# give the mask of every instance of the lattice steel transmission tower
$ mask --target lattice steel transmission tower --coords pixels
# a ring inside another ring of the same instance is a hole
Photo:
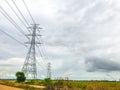
[[[37,42],[36,37],[41,35],[37,33],[41,31],[39,29],[41,28],[37,26],[40,26],[37,24],[33,24],[30,28],[31,32],[30,30],[30,34],[26,35],[29,36],[30,40],[30,42],[26,42],[26,44],[30,44],[30,46],[25,60],[24,64],[22,68],[22,70],[25,74],[28,79],[37,79],[37,74],[36,59],[36,45],[38,44],[42,44],[39,42]]]
[[[51,78],[51,63],[49,61],[47,69],[47,78]]]

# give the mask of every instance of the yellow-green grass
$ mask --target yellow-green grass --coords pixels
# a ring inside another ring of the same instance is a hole
[[[66,80],[62,80],[58,81],[60,80],[56,81],[58,80],[55,81],[55,80],[49,85],[55,88],[55,90],[59,89],[57,88],[62,88],[59,90],[120,90],[120,82],[117,82],[113,81],[115,82],[105,81],[78,81]],[[29,90],[37,90],[37,89],[32,89],[34,88],[29,86],[31,85],[40,85],[38,86],[44,85],[44,81],[43,80],[39,80],[31,81],[29,80],[23,83],[18,83],[14,80],[0,80],[0,84],[4,84],[5,85],[17,87],[26,89],[29,88]],[[41,90],[39,88],[38,90]]]

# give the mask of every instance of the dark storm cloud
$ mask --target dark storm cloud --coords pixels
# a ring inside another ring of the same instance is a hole
[[[91,58],[87,58],[85,62],[87,69],[88,72],[105,72],[116,71],[120,71],[120,63],[119,63],[109,60],[103,58],[89,57]]]

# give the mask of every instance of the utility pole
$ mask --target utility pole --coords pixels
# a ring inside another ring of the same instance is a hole
[[[47,78],[51,78],[51,63],[49,61],[47,69]]]
[[[38,28],[38,24],[32,24],[32,26],[30,28],[31,32],[30,30],[31,33],[26,36],[29,36],[30,40],[29,38],[30,42],[26,42],[26,44],[30,44],[26,58],[24,64],[22,68],[22,70],[25,74],[28,80],[29,79],[37,79],[37,73],[36,58],[36,46],[37,44],[41,44],[41,43],[36,41],[36,37],[38,36],[42,36],[38,34],[38,32],[40,28],[39,26]]]

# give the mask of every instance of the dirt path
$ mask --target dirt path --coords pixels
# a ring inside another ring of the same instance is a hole
[[[4,85],[0,85],[0,90],[24,90],[22,89],[16,88]]]
[[[41,86],[35,85],[29,85],[35,88],[44,89],[45,89],[45,86]]]

